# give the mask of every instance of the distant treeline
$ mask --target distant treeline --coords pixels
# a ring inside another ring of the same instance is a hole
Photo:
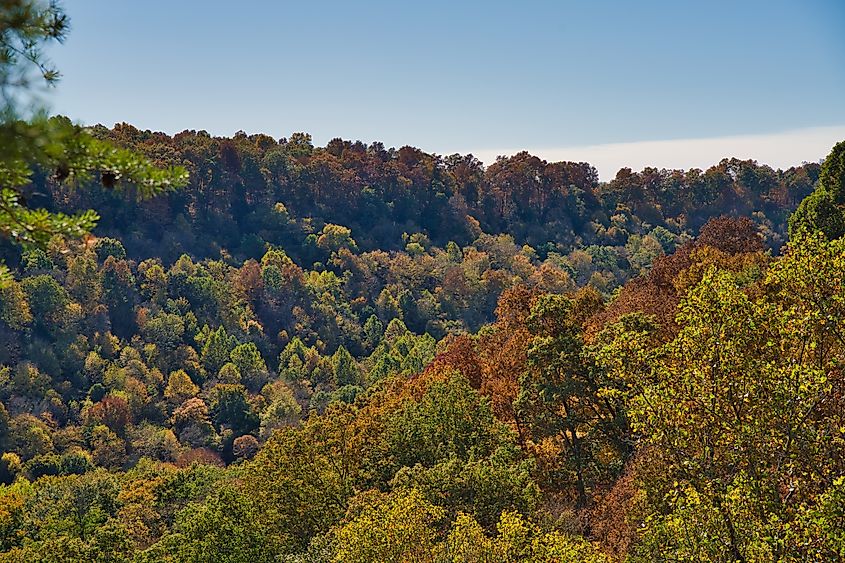
[[[46,171],[32,188],[31,203],[53,209],[98,209],[103,217],[98,232],[121,239],[133,259],[157,256],[170,263],[184,253],[200,258],[230,256],[240,260],[262,257],[266,244],[283,245],[289,255],[306,267],[321,259],[315,248],[320,231],[327,223],[348,227],[361,250],[402,250],[409,235],[422,233],[435,245],[443,247],[451,240],[464,247],[481,234],[509,233],[518,245],[529,244],[544,259],[549,252],[567,254],[575,248],[624,247],[635,236],[651,235],[663,244],[661,236],[693,234],[712,216],[751,216],[772,248],[782,245],[788,215],[812,190],[821,169],[816,162],[778,171],[750,160],[725,159],[705,171],[645,168],[641,173],[622,168],[611,182],[599,182],[596,169],[587,163],[547,162],[526,152],[498,159],[487,167],[471,155],[438,156],[409,146],[387,149],[380,143],[367,144],[334,139],[324,147],[314,147],[310,135],[295,132],[288,140],[240,133],[231,138],[213,137],[203,131],[186,131],[171,137],[122,124],[112,129],[95,127],[96,135],[142,152],[161,165],[183,164],[192,175],[189,187],[163,197],[136,204],[102,186],[78,191],[51,181],[52,171]],[[279,220],[279,209],[300,220],[294,224]]]

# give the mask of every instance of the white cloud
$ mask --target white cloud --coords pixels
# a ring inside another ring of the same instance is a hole
[[[567,161],[588,162],[597,168],[602,180],[611,180],[620,168],[628,167],[638,171],[648,166],[672,169],[706,168],[718,163],[724,157],[734,157],[745,159],[753,159],[776,168],[786,168],[806,162],[817,162],[827,155],[834,144],[845,139],[845,126],[829,126],[794,130],[772,134],[731,136],[711,138],[618,143],[577,147],[527,147],[523,149],[499,149],[472,151],[474,155],[486,164],[490,164],[500,155],[512,155],[522,150],[526,150],[548,161]]]

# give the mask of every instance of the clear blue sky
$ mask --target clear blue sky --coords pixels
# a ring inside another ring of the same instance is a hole
[[[65,77],[48,99],[52,109],[88,124],[127,121],[145,129],[173,132],[202,128],[214,134],[265,132],[277,137],[308,130],[319,145],[336,136],[398,146],[410,144],[441,153],[454,150],[483,152],[508,147],[561,147],[773,133],[811,127],[845,125],[845,0],[571,1],[338,1],[184,1],[65,0],[64,5],[73,23],[67,42],[50,53]]]

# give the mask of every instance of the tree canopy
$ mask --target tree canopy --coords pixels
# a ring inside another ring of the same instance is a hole
[[[0,258],[9,266],[0,280],[0,561],[381,561],[458,562],[823,561],[845,559],[845,378],[845,216],[845,143],[836,144],[826,162],[777,171],[748,160],[725,159],[706,170],[624,170],[602,183],[589,163],[547,162],[525,152],[484,165],[470,155],[437,156],[406,145],[398,149],[336,139],[321,148],[302,132],[285,139],[239,133],[228,139],[190,130],[170,137],[125,125],[86,128],[18,106],[35,82],[57,80],[43,47],[64,37],[68,21],[60,7],[32,0],[0,2],[0,82],[7,108],[0,129]]]

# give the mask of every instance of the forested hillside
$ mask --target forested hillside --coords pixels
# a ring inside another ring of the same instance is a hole
[[[170,264],[185,252],[196,258],[261,259],[266,244],[281,245],[303,267],[328,260],[333,249],[316,243],[328,225],[347,227],[361,252],[403,250],[410,243],[446,247],[451,240],[463,248],[483,234],[510,235],[519,246],[530,245],[542,260],[550,253],[566,255],[576,249],[638,265],[659,247],[668,248],[679,235],[694,234],[709,218],[721,215],[748,216],[760,225],[768,243],[775,249],[782,244],[787,216],[812,189],[820,171],[818,164],[806,164],[783,171],[737,159],[726,159],[706,170],[620,170],[612,181],[600,183],[595,168],[586,163],[544,161],[525,152],[500,159],[486,167],[471,155],[437,156],[409,146],[387,149],[380,143],[367,144],[334,139],[324,147],[315,147],[308,134],[298,133],[283,139],[240,133],[231,138],[212,137],[203,131],[186,131],[172,137],[123,125],[93,128],[95,136],[136,150],[160,165],[182,165],[191,173],[187,188],[134,205],[105,186],[95,190],[73,190],[50,181],[49,172],[34,180],[31,203],[64,210],[97,208],[102,216],[98,231],[122,240],[132,259],[157,257]]]
[[[841,535],[845,440],[842,397],[843,241],[837,237],[845,145],[838,145],[823,167],[811,163],[785,171],[728,159],[705,171],[622,170],[612,182],[600,183],[589,164],[547,163],[524,153],[483,167],[471,157],[436,157],[408,147],[397,150],[338,141],[316,149],[303,134],[278,142],[263,136],[218,139],[192,132],[169,137],[120,126],[94,135],[142,153],[159,165],[186,167],[190,181],[180,190],[140,202],[103,180],[71,186],[41,167],[23,191],[28,203],[64,213],[94,208],[104,217],[91,237],[5,247],[4,258],[14,271],[0,283],[0,510],[0,560],[233,561],[650,561],[671,558],[733,561],[810,560],[845,555]],[[819,181],[792,224],[787,246],[787,218]]]
[[[53,84],[59,75],[45,57],[45,45],[65,39],[69,19],[55,1],[0,1],[0,562],[404,562],[427,563],[719,561],[845,561],[845,141],[836,145],[822,165],[807,163],[784,171],[732,158],[705,170],[624,170],[605,183],[588,163],[546,162],[525,152],[484,165],[470,155],[443,156],[336,139],[319,148],[302,132],[280,141],[261,134],[219,138],[190,130],[171,137],[125,125],[87,128],[47,114],[32,100],[33,82]]]

